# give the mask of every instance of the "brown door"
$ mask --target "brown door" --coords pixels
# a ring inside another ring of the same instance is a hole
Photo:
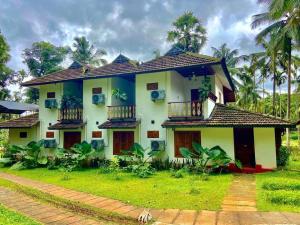
[[[74,146],[74,144],[82,143],[81,142],[81,132],[64,132],[64,147],[65,149],[69,149]]]
[[[175,157],[182,157],[179,148],[184,147],[189,148],[187,149],[193,150],[192,143],[195,142],[200,144],[201,142],[201,136],[200,131],[175,131],[174,134],[174,139],[175,153]]]
[[[134,143],[134,131],[114,131],[113,134],[113,154],[115,155],[119,155],[121,154],[121,150],[126,150],[130,149],[130,148]]]
[[[249,167],[255,167],[255,156],[254,143],[254,139],[253,128],[234,128],[234,135],[235,155],[235,159],[241,161],[242,165],[242,166]]]

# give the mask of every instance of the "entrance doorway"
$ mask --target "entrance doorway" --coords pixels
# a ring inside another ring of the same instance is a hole
[[[116,155],[120,155],[122,150],[127,150],[131,148],[129,147],[132,147],[134,143],[134,131],[114,131],[113,134],[113,154]]]
[[[81,132],[64,132],[64,147],[65,149],[69,149],[75,145],[73,144],[77,144],[81,143]]]

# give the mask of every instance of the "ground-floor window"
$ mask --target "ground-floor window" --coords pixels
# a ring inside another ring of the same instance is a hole
[[[64,147],[65,149],[69,149],[74,146],[74,144],[82,143],[81,142],[81,132],[64,132]]]
[[[128,150],[134,143],[134,131],[114,131],[113,134],[113,154],[116,155],[120,155],[122,150]]]
[[[200,131],[175,131],[174,134],[174,139],[175,153],[175,157],[182,157],[182,156],[179,149],[182,147],[185,147],[191,150],[193,150],[192,143],[195,142],[201,144],[201,135]]]

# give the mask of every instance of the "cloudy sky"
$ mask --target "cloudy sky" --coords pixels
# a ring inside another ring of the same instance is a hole
[[[98,48],[105,49],[108,53],[107,58],[110,62],[120,52],[136,60],[143,61],[151,59],[154,50],[159,48],[162,54],[170,48],[170,44],[166,41],[167,31],[172,29],[172,22],[186,11],[192,11],[200,19],[207,30],[208,42],[201,52],[205,54],[211,54],[211,46],[217,47],[226,42],[230,48],[236,48],[240,50],[240,54],[247,54],[255,51],[259,48],[255,45],[254,37],[258,30],[252,30],[250,26],[252,15],[264,11],[263,6],[257,4],[257,0],[83,0],[0,0],[0,29],[6,38],[11,48],[11,60],[8,65],[15,70],[26,68],[22,61],[22,50],[30,46],[34,41],[48,41],[58,45],[71,45],[75,36],[86,36]]]

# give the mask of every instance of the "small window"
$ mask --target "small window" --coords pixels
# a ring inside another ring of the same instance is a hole
[[[93,88],[92,91],[93,94],[101,94],[102,92],[102,88],[100,87],[96,87],[98,88]]]
[[[158,83],[147,83],[147,90],[158,90]]]
[[[92,134],[92,138],[102,138],[102,132],[100,131],[93,131]]]
[[[159,131],[147,131],[147,137],[150,138],[159,138]]]
[[[27,138],[28,136],[27,132],[20,132],[19,137],[22,138]]]
[[[47,92],[47,98],[55,98],[55,92]]]
[[[46,138],[54,138],[54,132],[46,132]]]

